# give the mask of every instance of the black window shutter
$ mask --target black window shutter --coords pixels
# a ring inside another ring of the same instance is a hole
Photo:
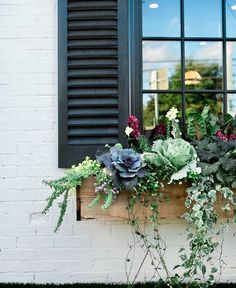
[[[58,47],[59,65],[59,135],[59,168],[66,168],[81,161],[87,156],[93,157],[98,147],[107,144],[113,145],[118,142],[124,142],[124,131],[128,115],[128,94],[129,86],[128,63],[128,13],[127,0],[59,0],[59,16],[58,31],[59,43]]]

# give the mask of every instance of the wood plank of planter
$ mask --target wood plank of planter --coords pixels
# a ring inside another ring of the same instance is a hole
[[[94,191],[94,179],[92,178],[84,181],[83,185],[78,189],[77,194],[77,202],[78,212],[81,220],[86,219],[128,219],[127,205],[127,201],[129,192],[125,191],[122,191],[112,205],[107,210],[103,210],[100,208],[103,202],[101,201],[97,207],[93,208],[88,208],[89,203],[93,200],[95,196]],[[186,196],[186,189],[188,186],[188,184],[177,185],[175,184],[170,184],[165,186],[164,194],[170,198],[170,203],[163,201],[160,206],[160,219],[173,219],[180,218],[186,211],[184,204]],[[142,206],[144,205],[137,203],[134,209],[135,214],[140,219],[144,219],[150,215],[150,211]]]

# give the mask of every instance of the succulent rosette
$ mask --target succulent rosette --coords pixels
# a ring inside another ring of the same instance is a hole
[[[114,147],[111,148],[107,147],[99,148],[96,154],[96,159],[105,165],[109,169],[112,171],[113,183],[118,189],[122,184],[128,191],[132,191],[138,183],[138,178],[141,178],[145,176],[147,172],[146,165],[141,156],[141,154],[137,153],[132,149],[125,149]]]

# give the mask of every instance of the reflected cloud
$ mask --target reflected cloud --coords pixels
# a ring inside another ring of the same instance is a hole
[[[143,58],[144,62],[152,62],[171,61],[175,60],[177,61],[179,60],[179,56],[174,49],[171,49],[171,47],[165,46],[155,46],[147,45],[149,46],[144,47],[143,54]]]
[[[209,44],[209,42],[203,47],[202,45],[193,55],[194,59],[209,60],[216,60],[221,59],[222,55],[222,52],[221,47],[219,43]]]
[[[171,19],[169,25],[168,24],[169,28],[173,28],[177,26],[178,24],[179,26],[179,18],[175,17]]]

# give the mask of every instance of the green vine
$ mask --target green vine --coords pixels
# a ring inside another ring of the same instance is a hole
[[[56,227],[55,228],[55,232],[58,231],[63,221],[67,206],[69,195],[71,193],[76,193],[76,189],[81,186],[84,180],[90,177],[101,174],[101,167],[100,162],[91,160],[88,156],[84,161],[77,166],[73,166],[71,169],[66,172],[64,176],[56,180],[42,181],[47,185],[54,190],[50,196],[47,201],[47,204],[45,208],[42,213],[46,214],[52,206],[53,204],[58,198],[63,197],[63,201],[59,205],[60,212]]]
[[[107,146],[99,148],[96,154],[96,161],[87,157],[83,162],[67,171],[60,179],[44,181],[53,191],[43,212],[47,213],[55,201],[62,199],[59,204],[60,212],[55,231],[61,226],[67,207],[69,196],[89,178],[94,176],[95,182],[94,189],[95,195],[93,201],[87,206],[92,209],[102,201],[101,209],[107,210],[119,196],[120,191],[125,190],[129,192],[127,207],[130,225],[132,229],[133,242],[129,247],[125,266],[128,286],[132,287],[147,261],[151,263],[154,271],[150,281],[161,278],[161,269],[165,272],[165,281],[169,287],[180,287],[180,283],[186,283],[186,287],[200,287],[205,288],[219,281],[222,271],[222,253],[224,238],[224,231],[229,229],[229,221],[236,223],[235,195],[232,189],[236,187],[236,125],[231,115],[226,115],[217,117],[209,113],[209,108],[205,107],[202,113],[191,113],[188,120],[187,135],[182,135],[177,117],[178,109],[172,108],[166,115],[166,126],[162,123],[156,126],[152,136],[155,140],[152,144],[145,136],[140,134],[137,117],[131,115],[128,120],[128,126],[125,131],[130,147],[125,149],[119,143],[112,147]],[[190,187],[186,190],[187,196],[185,202],[186,212],[183,216],[187,223],[186,232],[189,247],[182,247],[179,252],[181,262],[171,271],[165,257],[166,245],[161,235],[159,222],[160,206],[164,201],[169,202],[164,190],[166,182],[180,184],[188,182]],[[135,260],[135,250],[138,246],[143,249],[144,255],[134,275],[131,275]],[[142,218],[136,213],[136,207],[144,206]],[[233,221],[231,217],[234,213]],[[151,227],[152,233],[149,233]]]

